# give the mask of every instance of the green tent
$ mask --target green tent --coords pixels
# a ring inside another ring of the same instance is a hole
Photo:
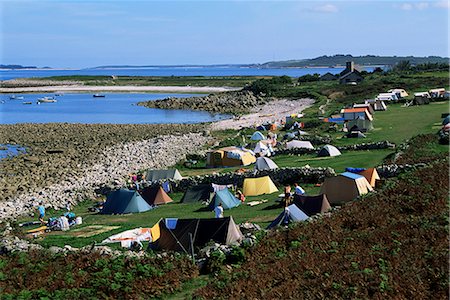
[[[125,189],[121,189],[112,192],[109,194],[101,212],[101,214],[118,214],[135,213],[148,211],[152,208],[140,195],[137,191],[134,191]]]
[[[219,203],[222,203],[223,208],[226,209],[230,209],[236,207],[240,205],[240,200],[238,200],[226,187],[225,189],[217,191],[214,196],[209,205],[209,209],[214,210],[215,207],[219,205]]]
[[[182,176],[181,175],[177,169],[173,169],[169,170],[149,170],[147,173],[146,180],[151,182],[156,181],[170,179],[177,180],[181,180]]]
[[[183,203],[193,203],[202,201],[209,202],[211,198],[211,193],[214,191],[211,185],[212,184],[200,184],[198,185],[189,187],[185,193],[184,194],[180,202]]]
[[[372,121],[368,120],[365,120],[358,117],[357,119],[349,121],[347,125],[347,129],[348,127],[349,129],[356,125],[359,130],[363,132],[366,132],[374,129]]]

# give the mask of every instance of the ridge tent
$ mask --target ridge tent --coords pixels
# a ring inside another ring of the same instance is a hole
[[[375,187],[376,185],[376,180],[380,180],[379,174],[375,168],[369,168],[367,169],[357,173],[358,174],[364,176],[368,182],[372,187]]]
[[[264,170],[271,170],[278,169],[278,167],[274,161],[267,157],[258,157],[255,164],[255,170],[261,171]]]
[[[278,191],[278,190],[275,185],[272,181],[269,176],[263,176],[265,177],[255,178],[245,178],[244,181],[243,188],[243,192],[245,196],[256,196],[264,194],[270,194],[275,192]]]
[[[211,184],[200,184],[198,185],[192,186],[187,189],[182,198],[180,202],[183,203],[193,203],[201,201],[209,202],[211,198],[211,194],[214,190]]]
[[[218,149],[207,153],[207,159],[206,163],[207,167],[222,167],[245,166],[250,165],[256,161],[254,154],[250,150],[243,148],[243,149],[236,147],[226,147],[224,148]]]
[[[203,247],[211,240],[217,243],[231,245],[236,244],[242,240],[243,236],[239,228],[235,223],[232,217],[226,217],[224,218],[196,219],[162,219],[153,227],[158,233],[154,235],[152,231],[153,242],[149,244],[149,248],[155,250],[162,250],[183,251],[190,254],[195,249],[191,249],[190,236],[192,236],[193,247]]]
[[[173,201],[162,188],[162,187],[158,185],[159,186],[147,187],[140,191],[140,193],[142,197],[149,205],[159,205],[168,203],[173,202]]]
[[[146,180],[151,182],[168,179],[179,180],[183,179],[181,175],[177,169],[172,169],[168,170],[149,170],[147,173]]]
[[[360,119],[362,118],[357,118],[357,119],[349,121],[347,125],[347,128],[352,128],[353,126],[357,126],[357,129],[358,127],[360,131],[364,132],[368,131],[373,130],[373,122],[368,120]]]
[[[107,199],[103,206],[103,208],[100,213],[103,214],[122,214],[144,212],[152,209],[152,207],[142,198],[138,192],[130,190],[125,189],[121,189],[111,192],[107,197]]]
[[[321,195],[314,196],[294,195],[293,203],[306,214],[310,216],[321,213],[323,213],[331,209],[331,207],[325,194],[319,194]]]
[[[334,177],[326,178],[320,189],[320,194],[325,194],[330,204],[335,204],[344,203],[352,200],[356,198],[361,195],[366,194],[373,190],[372,186],[369,184],[364,176],[348,172],[346,172]]]
[[[286,144],[287,149],[300,148],[310,149],[314,149],[313,145],[310,143],[312,142],[306,141],[292,140]]]
[[[222,203],[223,209],[230,209],[239,206],[242,202],[236,198],[227,188],[224,189],[216,191],[214,196],[208,206],[210,210],[214,210],[215,207],[219,205],[219,203]]]
[[[450,123],[450,115],[446,116],[442,123],[442,125],[448,125],[446,124]]]
[[[265,140],[265,137],[261,132],[257,131],[253,133],[251,137],[251,140],[256,141]]]
[[[324,145],[320,151],[319,150],[318,156],[322,156],[320,157],[327,156],[337,156],[341,155],[341,153],[335,146],[329,145]]]
[[[292,204],[287,207],[284,210],[266,229],[270,229],[279,226],[285,226],[292,222],[297,222],[304,221],[308,219],[308,217],[296,204]]]

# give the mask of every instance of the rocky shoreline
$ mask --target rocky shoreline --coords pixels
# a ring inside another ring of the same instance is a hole
[[[202,134],[203,125],[110,125],[58,124],[22,124],[20,125],[4,125],[0,127],[3,133],[0,143],[13,143],[26,146],[28,153],[0,161],[1,172],[0,177],[1,188],[0,193],[0,221],[17,217],[30,211],[36,205],[38,200],[43,200],[47,206],[55,208],[63,207],[69,201],[74,203],[94,196],[94,190],[103,186],[120,184],[128,173],[147,168],[161,168],[171,166],[190,153],[197,153],[211,138]],[[33,196],[39,199],[32,201]]]
[[[178,98],[172,97],[153,101],[139,102],[138,105],[139,105],[151,108],[172,109],[179,109],[200,110],[215,113],[222,113],[240,115],[245,114],[250,112],[252,108],[266,104],[274,99],[256,96],[251,92],[247,91],[235,91],[231,92],[211,94],[207,96],[183,98]]]

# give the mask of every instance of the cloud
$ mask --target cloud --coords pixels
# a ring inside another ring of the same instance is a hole
[[[324,13],[337,13],[339,8],[332,4],[326,4],[324,5],[318,6],[313,9],[313,11]]]
[[[446,0],[442,0],[444,1],[439,1],[433,4],[433,6],[439,8],[450,9],[450,2]]]

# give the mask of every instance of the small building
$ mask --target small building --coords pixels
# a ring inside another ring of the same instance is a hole
[[[340,77],[338,75],[330,73],[331,72],[328,72],[326,73],[321,76],[320,77],[320,81],[331,81],[336,80]]]
[[[346,63],[346,69],[341,72],[339,76],[339,80],[340,84],[355,84],[360,83],[364,79],[360,72],[354,67],[354,63],[355,62],[351,61]]]

